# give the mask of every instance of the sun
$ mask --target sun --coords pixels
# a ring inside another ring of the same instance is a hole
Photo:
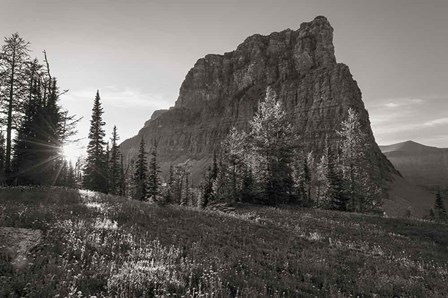
[[[83,154],[83,147],[76,143],[66,143],[62,148],[62,154],[63,158],[74,165]]]

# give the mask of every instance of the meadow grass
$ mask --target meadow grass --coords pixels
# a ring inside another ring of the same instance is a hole
[[[96,193],[58,188],[52,189],[0,189],[0,226],[42,229],[44,236],[43,241],[31,252],[32,262],[27,269],[18,271],[10,266],[8,256],[0,252],[0,296],[63,297],[182,297],[378,297],[448,297],[448,226],[419,220],[386,218],[357,214],[285,207],[237,206],[234,214],[176,206],[159,206]]]

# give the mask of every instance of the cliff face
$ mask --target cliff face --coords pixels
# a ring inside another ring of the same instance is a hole
[[[159,112],[149,120],[136,136],[123,142],[120,147],[125,157],[130,158],[136,155],[138,144],[143,135],[149,147],[155,137],[158,141],[158,149],[162,170],[166,170],[170,163],[177,164],[188,159],[192,161],[193,181],[197,182],[215,148],[233,126],[246,130],[249,121],[256,111],[259,101],[264,99],[266,87],[271,86],[277,93],[298,136],[302,141],[304,150],[321,154],[326,140],[333,146],[338,138],[335,131],[346,116],[348,108],[352,107],[360,113],[362,124],[369,140],[366,148],[381,177],[388,178],[390,173],[395,173],[394,168],[382,154],[375,142],[370,126],[369,118],[361,98],[361,93],[347,66],[336,62],[333,43],[333,29],[325,17],[317,17],[313,21],[301,24],[300,28],[295,31],[290,29],[267,36],[255,35],[248,38],[232,52],[221,55],[208,55],[198,60],[194,66],[188,73],[181,87],[175,106],[166,111]]]

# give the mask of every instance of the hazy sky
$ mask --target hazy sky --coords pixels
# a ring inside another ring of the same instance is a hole
[[[248,36],[256,33],[265,34],[290,28],[298,29],[301,23],[320,15],[327,16],[334,29],[334,41],[337,60],[349,66],[363,93],[363,99],[367,107],[378,144],[388,144],[410,139],[430,145],[448,148],[448,0],[309,0],[197,1],[91,0],[0,0],[0,35],[5,37],[17,31],[32,44],[33,55],[42,58],[42,49],[47,51],[53,75],[58,76],[60,87],[71,90],[62,100],[62,104],[72,113],[85,117],[79,128],[79,137],[86,137],[96,89],[100,89],[109,136],[115,123],[123,140],[136,134],[155,109],[166,108],[173,105],[184,77],[198,59],[209,53],[222,53],[233,50]]]

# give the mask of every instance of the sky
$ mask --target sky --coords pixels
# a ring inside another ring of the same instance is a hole
[[[296,30],[302,22],[310,21],[320,14],[326,16],[334,28],[334,44],[337,61],[348,65],[362,92],[377,143],[383,145],[410,140],[433,146],[448,147],[448,16],[448,0],[232,0],[224,1],[204,0],[200,1],[101,0],[0,0],[0,36],[6,37],[17,31],[25,39],[31,42],[32,55],[42,59],[42,51],[46,49],[53,75],[57,77],[60,86],[70,91],[61,98],[61,104],[73,114],[84,118],[78,126],[80,142],[70,145],[68,150],[73,155],[84,150],[95,92],[99,88],[103,106],[107,137],[111,135],[113,125],[117,126],[121,140],[135,136],[154,110],[171,107],[177,98],[180,86],[188,71],[199,58],[211,53],[218,54],[234,50],[247,37],[256,33],[265,34],[290,28]]]

